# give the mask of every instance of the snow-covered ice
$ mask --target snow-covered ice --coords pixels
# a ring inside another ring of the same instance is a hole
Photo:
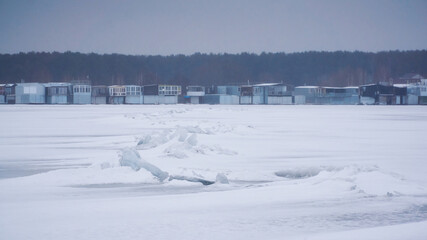
[[[0,111],[0,239],[268,239],[427,239],[427,112],[424,106],[214,106],[204,105],[134,106],[124,105],[52,106],[2,105]]]

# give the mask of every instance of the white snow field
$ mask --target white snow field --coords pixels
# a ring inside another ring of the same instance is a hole
[[[295,106],[141,105],[135,106],[89,105],[85,106],[3,105],[0,109],[0,239],[241,239],[427,239],[427,108],[422,106]]]

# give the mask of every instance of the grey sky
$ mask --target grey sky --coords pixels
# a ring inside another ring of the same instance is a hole
[[[141,54],[148,55],[191,54],[197,52],[207,53],[274,52],[296,52],[314,50],[320,51],[349,50],[357,50],[366,51],[427,49],[427,1],[357,0],[352,1],[340,0],[293,1],[214,0],[210,1],[196,0],[179,1],[175,0],[131,1],[123,0],[119,1],[105,0],[94,1],[72,0],[47,0],[30,1],[12,0],[8,1],[0,0],[0,53],[12,53],[34,51],[70,51],[104,53]]]

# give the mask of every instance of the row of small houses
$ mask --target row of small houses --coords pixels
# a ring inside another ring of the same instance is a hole
[[[34,83],[0,84],[0,103],[7,104],[136,104],[174,104],[181,103],[204,104],[262,104],[275,105],[298,104],[341,105],[371,104],[398,105],[427,104],[427,79],[422,79],[419,83],[387,85],[383,83],[364,85],[357,87],[331,87],[309,86],[299,86],[292,89],[287,85],[279,83],[270,83],[236,86],[214,86],[210,87],[196,86],[187,86],[183,95],[181,86],[175,85],[150,85],[144,86],[130,85],[97,86],[81,83]]]
[[[144,104],[171,104],[178,103],[178,96],[181,95],[181,87],[174,85],[152,85],[143,87],[135,85],[92,86],[89,84],[55,83],[29,83],[7,84],[0,84],[0,103],[13,104]]]

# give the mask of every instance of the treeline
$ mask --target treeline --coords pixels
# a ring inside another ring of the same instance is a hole
[[[36,52],[13,54],[0,54],[0,83],[29,82],[65,82],[78,79],[88,79],[95,85],[131,84],[144,85],[160,83],[186,85],[213,85],[259,83],[268,82],[282,82],[292,85],[308,85],[341,86],[358,85],[375,82],[386,81],[399,77],[406,73],[418,73],[427,77],[427,50],[415,51],[392,51],[375,53],[338,51],[334,52],[308,52],[287,54],[283,53],[272,53],[252,54],[248,53],[234,54],[204,54],[160,56],[139,56],[115,54],[86,54],[69,52],[59,53]]]

